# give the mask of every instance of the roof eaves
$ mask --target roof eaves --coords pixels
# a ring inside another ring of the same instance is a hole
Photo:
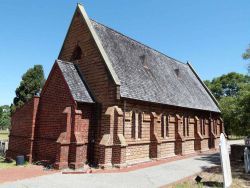
[[[89,103],[95,103],[97,101],[96,97],[92,91],[90,89],[89,85],[88,85],[84,76],[80,70],[79,66],[76,64],[75,63],[75,67],[79,75],[87,90],[89,94],[91,99],[92,99],[92,102]]]
[[[59,63],[63,61],[56,59],[55,64],[55,66],[57,66],[61,75],[64,82],[66,86],[69,93],[70,93],[70,97],[72,100],[72,102],[73,100],[76,105],[76,101],[73,95],[72,94],[71,90],[65,78],[61,68],[60,67]]]
[[[179,108],[191,109],[195,110],[204,111],[213,112],[217,113],[219,112],[220,114],[220,111],[217,111],[209,109],[195,108],[194,107],[192,108],[192,107],[177,105],[170,104],[164,103],[155,102],[142,100],[128,97],[121,97],[124,101],[124,99],[127,100],[125,99],[132,100],[133,100],[141,102],[146,102],[152,104],[167,106]]]
[[[78,68],[79,67],[76,67],[73,63],[60,60],[58,60],[57,58],[56,63],[59,68],[61,74],[66,85],[67,85],[67,89],[68,88],[71,95],[71,96],[75,102],[91,103],[95,103],[93,96],[91,94],[89,89],[86,85],[86,83],[79,71]],[[61,66],[58,64],[66,64],[73,65],[76,70],[79,77],[84,85],[84,88],[86,88],[89,96],[91,100],[80,100],[76,97],[75,96],[72,92],[72,91],[68,82],[68,79],[66,79],[62,69],[61,70]]]

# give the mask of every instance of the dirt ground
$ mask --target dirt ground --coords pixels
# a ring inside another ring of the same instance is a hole
[[[213,187],[223,187],[223,177],[221,168],[218,164],[217,166],[207,169],[200,173],[188,178],[187,179],[167,187],[174,188],[192,188]],[[244,171],[244,165],[242,161],[239,161],[235,162],[231,162],[231,166],[233,181],[231,188],[245,188],[250,187],[250,174],[246,174]],[[195,180],[196,176],[198,175],[202,178],[201,183],[197,184]]]

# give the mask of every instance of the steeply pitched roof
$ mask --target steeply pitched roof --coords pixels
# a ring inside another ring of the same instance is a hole
[[[91,21],[92,25],[116,73],[121,83],[120,90],[121,97],[163,104],[189,108],[205,110],[209,111],[220,112],[214,100],[193,71],[188,64],[184,64],[134,40],[122,34],[92,20]]]
[[[80,75],[77,69],[73,63],[69,62],[61,61],[62,60],[57,60],[57,63],[60,69],[61,70],[65,80],[75,101],[80,102],[92,103],[94,102],[85,85],[83,80]]]

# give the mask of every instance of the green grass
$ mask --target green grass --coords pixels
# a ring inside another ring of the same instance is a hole
[[[4,169],[9,168],[17,166],[16,165],[15,161],[6,162],[4,158],[0,156],[0,169]]]
[[[8,161],[10,162],[6,162],[4,157],[0,156],[0,170],[3,169],[9,168],[16,167],[16,161],[14,160]],[[24,164],[25,165],[21,165],[25,167],[29,165],[29,164],[26,160]]]
[[[0,133],[0,140],[8,140],[9,139],[8,135],[9,137],[9,132],[5,130],[1,130]]]

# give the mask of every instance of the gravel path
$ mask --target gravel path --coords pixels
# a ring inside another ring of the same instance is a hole
[[[130,187],[128,188],[138,187],[147,188],[158,187],[175,182],[184,178],[192,175],[198,173],[205,168],[214,166],[219,163],[220,159],[218,154],[206,154],[167,163],[134,171],[119,173],[111,173],[89,174],[69,174],[67,175],[59,173],[27,179],[0,185],[0,188],[69,188],[108,187],[121,188]]]

